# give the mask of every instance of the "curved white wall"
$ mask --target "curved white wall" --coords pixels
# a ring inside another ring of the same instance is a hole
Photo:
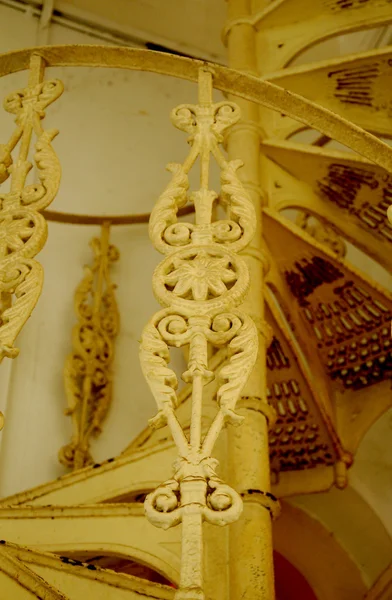
[[[188,151],[187,136],[173,127],[169,118],[171,109],[179,104],[197,101],[197,87],[191,83],[154,74],[113,69],[47,69],[46,77],[58,77],[66,84],[63,96],[47,110],[44,126],[59,128],[60,134],[53,143],[62,163],[63,174],[60,192],[50,208],[77,213],[114,214],[149,212],[170,179],[165,167],[168,162],[183,161]],[[44,291],[32,316],[18,339],[21,354],[12,364],[6,359],[1,366],[0,406],[6,414],[6,426],[2,434],[0,465],[0,494],[4,496],[55,478],[65,471],[56,458],[59,448],[70,440],[71,430],[70,420],[62,414],[66,405],[62,376],[64,360],[71,349],[71,330],[74,323],[73,293],[82,276],[82,265],[92,260],[88,243],[92,236],[99,234],[99,228],[49,223],[49,240],[39,258],[45,269]],[[114,402],[102,434],[93,445],[93,456],[99,461],[121,452],[154,414],[155,405],[140,370],[138,355],[138,342],[143,327],[158,307],[151,290],[151,277],[154,268],[161,258],[149,241],[146,225],[112,228],[112,241],[120,249],[121,259],[113,268],[113,279],[118,285],[117,295],[121,319],[121,329],[116,345]],[[35,45],[36,21],[0,4],[0,52]],[[95,43],[94,39],[54,25],[51,30],[51,43]],[[24,86],[27,74],[23,73],[0,79],[0,96]],[[5,142],[13,127],[12,116],[0,110],[0,138]]]

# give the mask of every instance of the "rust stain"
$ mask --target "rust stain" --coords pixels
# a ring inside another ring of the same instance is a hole
[[[333,95],[341,102],[349,104],[353,104],[365,107],[375,108],[374,101],[374,85],[381,72],[380,63],[376,62],[367,65],[363,64],[359,66],[350,68],[339,69],[328,73],[328,78],[332,79],[334,83],[334,90]]]
[[[286,281],[292,293],[302,307],[306,307],[309,303],[307,297],[313,293],[315,289],[326,283],[332,283],[345,275],[330,262],[319,256],[314,256],[309,260],[306,258],[294,262],[295,269],[285,271],[285,275]]]
[[[316,298],[312,298],[307,307],[303,309],[303,315],[311,334],[315,340],[320,353],[322,362],[326,365],[330,379],[339,381],[344,388],[357,390],[391,377],[392,373],[392,342],[389,338],[389,325],[392,314],[391,307],[387,305],[384,299],[372,290],[351,280],[347,280],[338,287],[325,286]]]
[[[392,201],[392,178],[388,177],[382,181],[373,171],[337,163],[331,163],[328,168],[328,174],[317,182],[317,190],[320,195],[359,219],[361,225],[380,239],[380,235],[388,241],[392,241],[392,226],[388,221],[386,212]],[[363,199],[359,199],[359,192],[363,192]]]
[[[329,166],[327,175],[318,182],[317,182],[319,193],[338,205],[342,208],[348,209],[352,208],[357,197],[359,190],[366,185],[372,190],[378,188],[379,184],[373,172],[368,170],[349,166],[344,164],[332,163]]]
[[[326,8],[333,12],[340,12],[349,9],[356,9],[361,8],[365,5],[372,1],[370,0],[324,0],[324,4]]]
[[[274,472],[293,470],[300,470],[317,467],[319,465],[332,465],[336,460],[336,455],[327,429],[314,402],[312,394],[292,356],[292,352],[278,329],[274,327],[274,336],[271,344],[267,352],[268,373],[267,378],[267,400],[275,408],[277,415],[276,423],[271,430],[269,439],[271,468]]]
[[[289,360],[283,351],[282,347],[278,339],[274,336],[268,350],[267,355],[267,366],[271,371],[275,368],[286,368],[290,367],[290,362]]]

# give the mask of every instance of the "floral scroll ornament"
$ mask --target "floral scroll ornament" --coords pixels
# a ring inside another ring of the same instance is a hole
[[[85,267],[85,274],[75,293],[75,311],[79,320],[73,330],[73,351],[67,358],[64,370],[64,381],[68,404],[65,414],[72,417],[73,433],[71,442],[62,448],[59,453],[59,461],[69,468],[76,469],[82,468],[94,462],[90,452],[90,439],[99,435],[112,401],[114,345],[119,326],[119,317],[115,295],[115,286],[110,279],[110,267],[120,257],[117,248],[109,243],[109,224],[103,224],[101,238],[94,238],[90,244],[94,253],[94,265]]]
[[[44,218],[39,212],[50,204],[56,196],[60,182],[61,171],[59,162],[51,144],[58,131],[53,129],[44,131],[42,124],[46,108],[60,96],[63,90],[63,84],[58,80],[42,81],[43,61],[38,55],[31,57],[29,86],[24,89],[11,93],[4,101],[4,109],[15,116],[16,127],[7,144],[0,144],[0,184],[10,180],[8,193],[0,193],[0,363],[4,356],[14,358],[19,352],[14,346],[15,340],[31,313],[41,293],[43,282],[42,266],[33,258],[44,246],[47,236],[47,226]],[[38,172],[38,183],[27,183],[27,177],[33,165],[29,160],[30,143],[34,134],[36,139],[33,159]]]
[[[156,314],[144,329],[140,351],[142,370],[158,406],[158,413],[149,423],[154,427],[169,426],[178,450],[179,457],[175,464],[173,477],[147,496],[144,507],[147,517],[155,526],[167,528],[182,522],[182,561],[180,583],[175,600],[204,600],[202,563],[203,553],[202,520],[218,525],[225,525],[238,519],[242,510],[242,500],[238,493],[216,475],[217,461],[210,456],[221,430],[227,422],[237,426],[243,420],[235,411],[236,402],[255,363],[257,352],[257,331],[252,319],[236,308],[244,300],[249,284],[249,274],[245,263],[237,253],[245,248],[254,235],[256,218],[253,206],[240,182],[236,172],[241,165],[239,161],[227,161],[219,147],[224,130],[240,119],[239,108],[232,102],[212,103],[212,74],[202,68],[199,77],[199,105],[180,105],[170,115],[175,126],[189,134],[190,151],[183,164],[169,164],[172,179],[158,200],[150,218],[150,237],[156,248],[166,256],[153,274],[153,289],[158,300],[165,308]],[[177,404],[177,376],[169,366],[171,347],[189,347],[187,370],[181,375],[184,381],[192,384],[192,409],[189,439],[177,419],[175,411]],[[215,377],[218,382],[218,411],[206,434],[202,435],[202,410],[204,387]],[[219,195],[209,188],[209,165],[212,154],[221,171],[221,200],[227,206],[228,219],[213,221],[213,206]],[[217,374],[208,368],[208,345],[215,348],[227,347],[227,361]],[[200,158],[200,189],[188,195],[188,172]],[[195,223],[177,221],[177,212],[189,201],[195,205]]]

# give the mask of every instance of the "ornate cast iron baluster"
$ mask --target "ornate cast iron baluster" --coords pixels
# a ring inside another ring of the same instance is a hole
[[[10,176],[10,192],[0,194],[0,362],[5,357],[14,358],[19,352],[14,346],[15,339],[31,314],[42,290],[43,280],[43,271],[41,266],[34,258],[44,245],[47,237],[47,227],[45,219],[39,212],[50,204],[56,196],[60,182],[61,171],[59,162],[51,145],[52,140],[58,133],[56,129],[44,130],[42,126],[42,120],[45,115],[44,109],[61,95],[64,85],[58,80],[43,80],[44,62],[40,56],[32,55],[30,63],[30,73],[28,86],[7,96],[4,102],[5,111],[15,115],[16,127],[8,142],[0,145],[0,183],[5,182]],[[33,165],[28,159],[33,133],[36,137],[34,161],[38,171],[39,183],[27,184],[27,176]],[[19,143],[19,152],[14,160],[12,154]]]
[[[73,331],[73,351],[67,358],[64,371],[64,377],[68,406],[66,414],[72,416],[73,428],[73,435],[71,443],[63,447],[59,453],[59,461],[66,466],[75,469],[81,468],[93,462],[89,449],[91,436],[97,436],[101,431],[101,426],[106,416],[112,400],[112,387],[113,381],[112,366],[114,354],[114,342],[118,331],[119,317],[113,285],[110,278],[110,265],[120,257],[117,248],[109,243],[109,224],[103,224],[101,237],[92,239],[91,244],[94,254],[93,266],[85,266],[85,275],[75,292],[75,311],[79,320]]]
[[[216,104],[212,102],[212,74],[202,69],[199,75],[199,105],[181,105],[172,111],[171,120],[176,127],[190,134],[188,141],[191,147],[184,164],[171,164],[167,167],[174,175],[156,205],[150,218],[150,237],[156,248],[168,257],[158,266],[153,276],[153,286],[156,297],[165,308],[156,314],[144,329],[140,352],[142,369],[158,406],[158,413],[149,423],[154,427],[169,426],[179,453],[172,478],[146,497],[145,509],[148,519],[158,527],[167,528],[182,522],[182,563],[179,589],[175,600],[200,600],[204,598],[202,564],[203,551],[202,532],[203,519],[221,526],[238,519],[242,509],[242,501],[239,495],[216,475],[217,461],[210,456],[217,438],[226,421],[237,426],[243,419],[234,412],[237,400],[255,362],[257,353],[257,331],[252,319],[235,308],[243,301],[250,283],[246,265],[237,253],[246,247],[254,234],[256,219],[254,209],[236,174],[240,161],[226,161],[219,147],[223,131],[240,119],[240,112],[236,104],[225,101]],[[190,435],[188,439],[175,415],[177,379],[175,374],[168,366],[171,346],[178,347],[189,346],[188,367],[182,378],[193,385]],[[204,386],[216,376],[220,384],[217,396],[219,410],[203,440],[201,425]],[[221,196],[228,209],[229,219],[212,222],[212,208],[218,194],[209,188],[209,163],[212,154],[221,169]],[[195,223],[177,222],[177,213],[188,201],[188,173],[200,156],[200,189],[189,196],[195,207]],[[227,346],[229,360],[216,375],[208,369],[207,353],[208,343],[215,347]]]

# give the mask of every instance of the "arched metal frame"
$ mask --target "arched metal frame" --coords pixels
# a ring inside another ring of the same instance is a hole
[[[105,47],[94,45],[61,45],[57,46],[37,47],[0,54],[0,77],[28,69],[32,55],[37,54],[42,57],[48,67],[91,67],[114,68],[151,72],[197,82],[200,67],[212,69],[213,77],[213,87],[221,91],[282,113],[310,127],[350,148],[371,161],[392,172],[392,150],[386,143],[334,113],[294,93],[288,91],[276,85],[251,75],[212,63],[148,50],[119,47]],[[122,218],[129,223],[129,215],[115,217],[119,225]]]

